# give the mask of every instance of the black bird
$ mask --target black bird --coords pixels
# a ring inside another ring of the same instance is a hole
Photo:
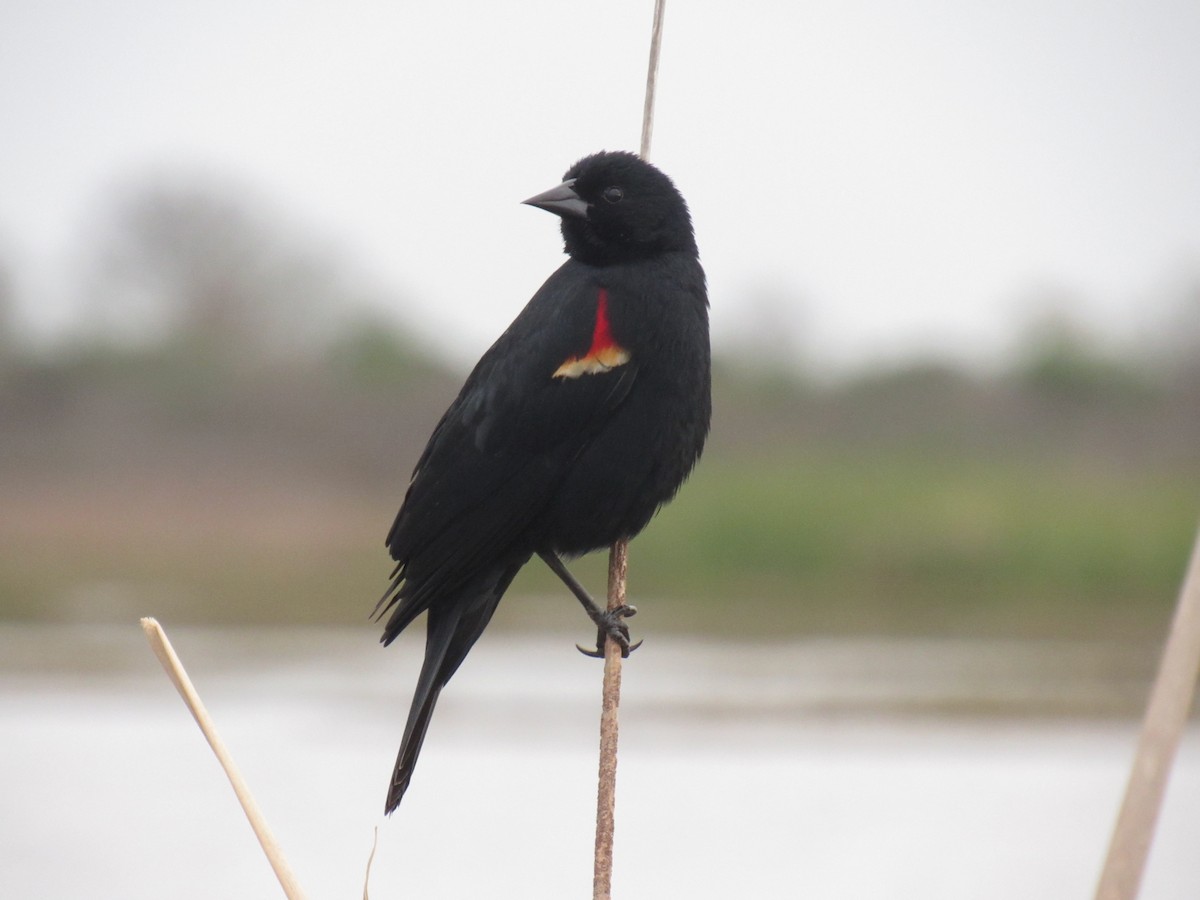
[[[657,169],[629,152],[603,152],[581,159],[565,173],[563,184],[523,202],[559,215],[567,259],[480,360],[435,429],[417,465],[385,545],[397,563],[390,586],[377,607],[378,617],[391,610],[381,641],[386,646],[422,612],[428,612],[425,656],[386,800],[386,813],[395,810],[408,786],[438,695],[483,631],[516,573],[537,553],[584,604],[598,628],[598,652],[607,634],[629,653],[628,630],[622,621],[634,608],[602,613],[561,561],[636,535],[677,491],[700,457],[710,424],[710,358],[706,284],[686,203],[671,181]]]

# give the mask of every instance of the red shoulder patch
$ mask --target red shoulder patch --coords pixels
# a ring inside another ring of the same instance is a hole
[[[592,343],[587,355],[595,355],[606,349],[615,345],[615,341],[612,336],[610,324],[608,318],[608,297],[607,290],[602,287],[598,292],[596,315]]]
[[[618,344],[613,337],[608,316],[608,297],[606,289],[602,287],[598,291],[595,321],[591,345],[585,355],[579,357],[573,356],[569,358],[553,373],[553,377],[577,378],[585,374],[596,374],[608,371],[629,361],[630,353]]]

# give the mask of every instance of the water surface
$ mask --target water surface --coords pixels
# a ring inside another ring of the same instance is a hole
[[[635,898],[1090,899],[1136,740],[1136,716],[1154,660],[1137,648],[1046,642],[826,640],[730,645],[653,637],[625,667],[613,896]],[[174,642],[310,897],[358,897],[375,825],[381,828],[371,887],[374,898],[590,897],[600,666],[575,654],[570,637],[487,634],[444,694],[411,789],[397,815],[379,816],[422,648],[416,636],[384,652],[369,631],[170,629]],[[18,898],[269,897],[281,895],[223,776],[134,624],[126,628],[0,627],[0,895]],[[1194,838],[1200,831],[1200,742],[1194,728],[1183,743],[1146,880],[1143,900],[1194,900],[1200,893]]]

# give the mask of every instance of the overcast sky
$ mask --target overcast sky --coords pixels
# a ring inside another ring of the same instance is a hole
[[[1013,0],[1007,3],[861,0],[728,4],[673,1],[668,5],[652,159],[675,179],[691,206],[710,286],[717,344],[762,340],[767,353],[791,346],[820,361],[841,365],[930,351],[987,362],[1003,351],[1043,297],[1052,296],[1112,335],[1136,331],[1200,271],[1200,4],[1193,0]],[[652,2],[318,2],[270,0],[42,0],[0,5],[0,256],[15,273],[26,319],[44,331],[71,322],[79,259],[99,242],[94,230],[117,191],[156,179],[211,180],[233,186],[319,241],[374,284],[395,311],[467,363],[489,344],[562,258],[555,220],[518,202],[554,184],[571,161],[594,150],[637,147]]]

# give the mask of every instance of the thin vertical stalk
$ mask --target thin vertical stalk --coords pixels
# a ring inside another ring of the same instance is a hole
[[[648,162],[653,128],[653,119],[659,63],[662,30],[665,7],[665,0],[656,0],[655,4],[643,112],[642,130],[639,155]]]
[[[609,900],[611,893],[618,734],[618,715],[622,670],[622,649],[614,640],[606,639],[605,644],[600,741],[593,900]],[[626,586],[628,543],[620,540],[611,547],[609,563],[607,608],[611,611],[625,604]]]
[[[605,659],[603,681],[593,888],[593,900],[611,900],[618,735],[618,720],[622,667],[622,650],[612,639],[606,639],[604,645]],[[639,156],[648,161],[652,135],[665,0],[655,0],[644,104]],[[625,605],[628,558],[628,541],[618,541],[610,548],[607,607],[611,611]]]

